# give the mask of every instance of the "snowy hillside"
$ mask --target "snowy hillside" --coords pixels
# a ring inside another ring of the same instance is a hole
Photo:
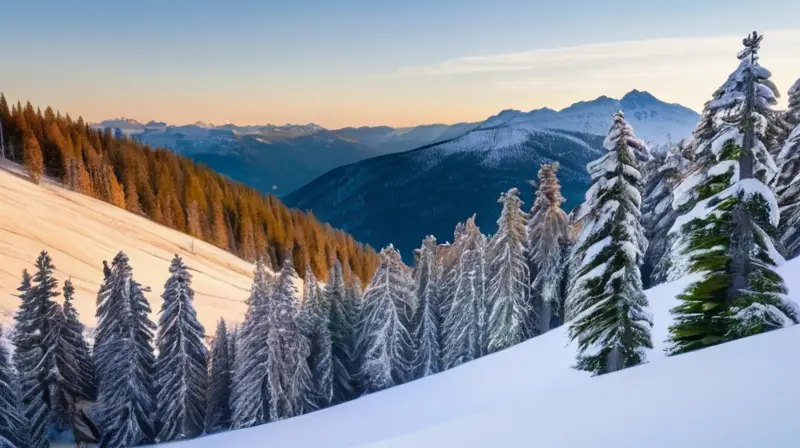
[[[118,251],[123,250],[129,255],[134,271],[134,278],[153,289],[147,296],[154,311],[160,310],[160,296],[169,273],[169,263],[174,254],[181,255],[190,269],[196,294],[195,304],[201,321],[208,331],[212,332],[220,316],[238,323],[245,312],[244,300],[248,297],[254,266],[225,251],[98,200],[66,190],[49,181],[37,186],[4,168],[0,170],[0,298],[0,323],[7,324],[19,305],[18,298],[12,296],[19,284],[23,268],[32,269],[33,263],[41,250],[47,250],[53,258],[57,279],[62,282],[71,276],[77,290],[75,303],[82,320],[92,328],[94,324],[97,292],[103,278],[103,260],[110,261]]]
[[[795,383],[800,374],[800,357],[795,356],[800,339],[800,328],[794,327],[667,359],[662,352],[670,320],[669,309],[677,303],[674,297],[694,279],[690,277],[646,291],[654,316],[653,340],[656,348],[647,354],[650,363],[594,379],[570,368],[575,358],[575,346],[568,345],[564,327],[493,355],[487,356],[452,370],[315,413],[262,426],[169,445],[179,447],[256,446],[305,447],[418,447],[527,447],[531,446],[586,447],[797,447],[800,440],[800,427],[797,423],[800,395]],[[800,259],[792,260],[779,268],[795,301],[800,299]],[[705,406],[695,406],[700,402],[713,407],[713,413]]]

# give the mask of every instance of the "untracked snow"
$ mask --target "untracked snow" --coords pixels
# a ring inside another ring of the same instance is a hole
[[[237,446],[401,448],[478,447],[717,447],[800,447],[800,426],[797,421],[800,399],[796,381],[800,376],[800,359],[797,355],[800,327],[785,329],[670,358],[663,354],[672,309],[678,302],[674,297],[699,277],[691,276],[646,291],[654,318],[652,333],[655,348],[648,352],[648,364],[594,378],[570,368],[575,358],[575,347],[568,345],[564,326],[519,345],[441,373],[315,413],[262,426],[186,441],[175,446],[198,447]],[[800,295],[800,258],[779,267],[794,300]]]

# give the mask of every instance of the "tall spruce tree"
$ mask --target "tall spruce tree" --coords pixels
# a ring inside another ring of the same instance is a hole
[[[233,387],[233,428],[245,428],[269,422],[270,398],[268,384],[267,368],[269,315],[270,299],[274,285],[262,262],[258,259],[255,271],[245,319],[237,337],[236,357]]]
[[[701,123],[694,135],[700,144],[697,149],[704,164],[700,171],[702,181],[695,189],[698,201],[691,210],[676,221],[672,229],[680,232],[684,257],[691,271],[703,276],[680,296],[681,304],[672,310],[676,320],[670,328],[670,354],[679,354],[780,327],[797,321],[797,305],[785,298],[786,287],[775,268],[780,259],[772,240],[779,218],[778,207],[773,192],[764,184],[776,170],[770,151],[780,129],[771,108],[777,101],[777,91],[769,79],[770,73],[758,63],[758,52],[762,36],[754,33],[743,40],[745,48],[739,55],[739,67],[706,105]]]
[[[94,373],[89,346],[84,338],[84,326],[79,320],[78,314],[73,304],[75,289],[70,278],[64,283],[63,290],[64,303],[61,309],[62,315],[56,352],[57,362],[61,378],[61,388],[66,409],[69,413],[67,422],[71,423],[75,403],[80,400],[94,400],[96,389],[94,382]]]
[[[412,372],[413,378],[420,378],[440,372],[442,355],[441,344],[440,292],[440,268],[436,262],[436,256],[437,244],[434,236],[427,236],[419,252],[419,257],[415,272],[417,306],[412,321],[411,330],[415,343],[415,349],[412,364]]]
[[[313,380],[313,388],[311,392],[311,398],[315,409],[320,409],[329,406],[333,399],[333,375],[332,352],[332,341],[329,322],[330,316],[330,305],[324,298],[320,287],[309,265],[307,265],[304,284],[303,305],[308,327],[307,332],[310,345],[310,354],[308,360]]]
[[[442,331],[444,340],[442,368],[449,369],[485,355],[488,350],[488,324],[487,288],[489,279],[488,264],[486,258],[486,238],[475,223],[474,215],[456,231],[457,239],[450,248],[452,252],[447,255],[454,258],[455,265],[451,270],[451,278],[447,286],[451,290],[445,293],[451,295],[452,302],[444,320]]]
[[[19,399],[15,385],[17,381],[16,375],[10,363],[5,343],[2,339],[2,327],[0,327],[0,447],[6,447],[11,448],[27,446],[26,420],[23,414],[19,409]]]
[[[157,440],[162,442],[195,437],[201,434],[205,428],[206,397],[208,378],[207,358],[208,354],[204,341],[205,329],[198,319],[193,304],[194,292],[191,286],[191,275],[180,256],[175,255],[169,269],[171,275],[165,284],[158,327],[159,331],[156,341],[158,356],[156,363],[157,409]]]
[[[538,321],[532,328],[537,335],[549,331],[552,315],[556,315],[563,320],[563,283],[565,263],[564,252],[568,242],[568,217],[560,206],[564,201],[557,175],[559,163],[541,165],[538,175],[539,185],[535,202],[531,211],[527,229],[527,258],[531,280],[530,284],[531,302],[534,312],[530,319],[538,315]],[[529,338],[535,334],[528,334]]]
[[[98,293],[97,326],[94,353],[95,370],[98,381],[97,411],[101,418],[102,434],[100,447],[130,446],[153,442],[155,438],[154,421],[156,393],[154,383],[155,361],[152,342],[156,326],[150,319],[151,308],[143,293],[142,285],[133,279],[133,270],[125,253],[120,251],[112,261],[111,272]]]
[[[529,300],[530,273],[526,258],[527,251],[526,228],[527,216],[523,210],[518,190],[514,187],[500,197],[499,201],[503,206],[496,234],[490,239],[487,251],[489,259],[489,268],[491,275],[488,291],[489,314],[488,319],[488,353],[499,351],[524,341],[526,336],[532,333],[530,329],[533,325],[533,312]]]
[[[22,301],[19,312],[15,315],[16,325],[13,341],[15,348],[13,359],[17,371],[22,392],[21,403],[28,422],[29,434],[29,445],[34,448],[48,446],[49,433],[59,422],[64,423],[65,415],[56,415],[54,408],[58,409],[60,414],[67,412],[65,408],[57,405],[62,397],[61,387],[62,383],[57,361],[56,350],[59,332],[60,310],[53,298],[60,294],[56,291],[57,283],[53,275],[55,268],[48,253],[43,250],[35,262],[36,271],[32,279],[24,271],[22,283],[18,290]]]
[[[793,258],[800,254],[800,78],[789,91],[789,108],[786,113],[786,121],[794,127],[785,142],[777,158],[779,172],[774,181],[773,187],[776,194],[781,215],[778,236],[779,247],[787,258]]]
[[[332,342],[333,396],[332,404],[338,404],[355,398],[357,394],[355,383],[358,373],[355,369],[355,329],[353,311],[348,305],[341,263],[336,259],[330,272],[324,293],[327,304],[330,308],[330,318],[329,323]]]
[[[569,338],[578,342],[577,369],[600,374],[612,372],[645,362],[645,348],[653,348],[650,333],[652,320],[642,285],[640,269],[647,244],[641,224],[641,179],[636,154],[643,152],[644,143],[636,139],[632,129],[624,119],[622,112],[618,112],[604,142],[605,155],[587,166],[593,183],[587,195],[587,205],[592,217],[589,225],[583,228],[578,243],[582,246],[577,249],[582,256],[576,279],[570,286],[566,307],[570,321]]]
[[[365,292],[364,299],[363,334],[359,342],[364,359],[364,385],[366,393],[371,393],[404,383],[411,379],[411,360],[413,353],[413,343],[408,330],[411,316],[414,291],[414,285],[409,268],[403,264],[399,253],[390,245],[381,251],[381,262]]]
[[[310,351],[309,343],[303,332],[302,318],[297,299],[297,290],[293,282],[297,276],[293,267],[291,257],[286,256],[280,274],[275,283],[268,308],[267,349],[267,381],[270,399],[269,416],[272,421],[298,416],[310,409],[309,398],[313,390],[312,377],[307,361]]]
[[[206,430],[209,434],[229,429],[232,422],[231,400],[232,390],[232,370],[230,352],[231,343],[225,320],[221,318],[218,323],[212,345],[211,356],[211,363],[209,371],[209,384],[207,397]]]

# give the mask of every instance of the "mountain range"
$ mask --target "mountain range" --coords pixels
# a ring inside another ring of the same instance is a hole
[[[619,99],[603,96],[591,101],[579,102],[559,111],[543,108],[530,111],[506,110],[481,122],[452,124],[434,124],[403,128],[384,126],[346,128],[330,130],[315,124],[305,124],[239,126],[233,124],[217,125],[201,122],[185,125],[174,125],[153,121],[146,123],[124,118],[104,121],[93,125],[98,128],[108,128],[155,147],[166,147],[208,165],[218,172],[268,193],[285,196],[329,170],[373,157],[405,151],[451,140],[473,131],[506,124],[527,127],[573,131],[585,134],[604,135],[614,112],[622,109],[639,137],[654,145],[660,145],[688,136],[699,118],[697,113],[681,105],[665,103],[646,92],[634,90]]]

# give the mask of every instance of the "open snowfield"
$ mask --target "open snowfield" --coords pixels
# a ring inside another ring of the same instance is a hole
[[[32,272],[34,262],[42,249],[49,252],[57,269],[56,276],[61,285],[70,275],[76,288],[75,304],[84,323],[91,327],[95,324],[96,295],[103,279],[102,260],[110,262],[119,250],[124,250],[130,258],[136,280],[153,289],[147,296],[155,314],[160,310],[163,287],[169,275],[168,267],[174,254],[181,255],[192,273],[196,307],[200,318],[208,333],[212,333],[220,316],[237,323],[243,318],[254,266],[225,251],[181,233],[95,199],[67,190],[48,180],[37,186],[20,177],[18,166],[8,164],[0,167],[0,324],[9,324],[20,303],[14,295],[24,268]]]
[[[568,344],[564,327],[519,345],[452,370],[315,413],[259,427],[200,438],[170,445],[191,448],[219,447],[357,447],[361,448],[522,447],[714,447],[800,447],[800,354],[800,326],[786,329],[667,359],[662,352],[670,320],[669,309],[677,303],[675,298],[694,278],[687,278],[647,290],[655,322],[653,333],[655,349],[650,352],[648,364],[594,379],[571,369],[576,349]],[[800,297],[800,259],[791,260],[780,268],[795,301]]]

